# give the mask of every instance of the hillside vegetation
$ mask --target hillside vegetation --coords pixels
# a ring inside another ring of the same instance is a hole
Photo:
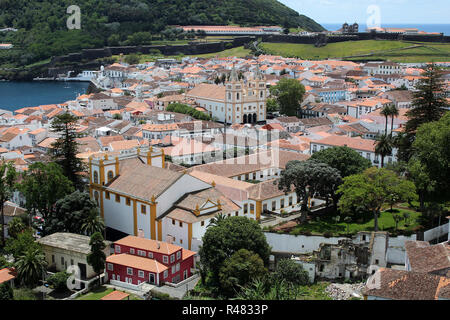
[[[399,62],[428,62],[433,61],[437,62],[450,61],[450,44],[428,43],[415,43],[403,41],[375,40],[364,40],[362,41],[351,41],[327,44],[325,47],[315,47],[314,45],[302,44],[274,43],[262,43],[260,46],[263,51],[269,54],[280,55],[286,57],[296,57],[309,60],[335,58],[350,60],[354,61],[363,60],[389,60]]]
[[[0,58],[0,65],[13,61],[20,65],[28,65],[54,56],[77,51],[84,48],[94,48],[109,45],[133,45],[150,44],[155,40],[177,40],[184,39],[185,35],[176,34],[168,27],[174,25],[220,25],[235,24],[243,26],[262,25],[281,25],[288,28],[300,26],[306,30],[315,31],[324,30],[321,26],[309,18],[300,14],[275,0],[113,0],[43,0],[0,0],[0,28],[13,27],[21,31],[0,33],[0,42],[12,42],[16,49],[1,53]],[[70,15],[66,11],[73,3],[81,8],[81,30],[67,30],[66,22]]]

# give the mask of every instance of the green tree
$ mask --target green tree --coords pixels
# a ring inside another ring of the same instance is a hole
[[[67,288],[67,281],[70,276],[70,274],[64,271],[60,272],[58,272],[50,276],[47,280],[51,287],[56,290],[56,291],[61,292],[65,291]]]
[[[426,123],[437,121],[442,117],[449,105],[445,97],[445,85],[442,76],[442,70],[433,63],[433,64],[427,66],[423,74],[424,78],[419,81],[413,92],[414,99],[413,102],[413,107],[405,114],[408,118],[405,128],[405,134],[401,135],[398,140],[399,158],[407,163],[413,154],[412,145],[415,139],[417,129],[422,125]]]
[[[89,194],[76,191],[75,192],[64,197],[64,198],[57,201],[54,209],[49,216],[44,222],[43,231],[44,235],[46,235],[58,232],[67,232],[81,234],[83,233],[83,226],[91,217],[93,210],[97,210],[97,206],[90,198]]]
[[[267,112],[276,112],[280,110],[280,108],[276,99],[272,98],[268,98],[266,102],[267,108]]]
[[[245,249],[240,249],[230,257],[226,259],[220,270],[219,278],[222,291],[227,297],[231,297],[235,296],[240,286],[245,286],[250,283],[253,279],[264,276],[267,272],[267,271],[261,258],[256,254]]]
[[[211,219],[207,227],[216,226],[220,224],[220,223],[226,219],[227,219],[227,215],[223,214],[224,213],[219,213],[219,214]]]
[[[388,156],[392,155],[393,147],[393,141],[391,136],[386,134],[380,135],[382,136],[377,137],[377,142],[375,148],[375,154],[381,156],[381,166],[383,169],[384,165],[384,161],[386,156]]]
[[[124,59],[125,63],[129,64],[130,65],[134,65],[139,64],[140,60],[140,57],[136,54],[130,54],[124,57],[126,58]]]
[[[39,245],[34,239],[32,230],[27,230],[18,234],[16,238],[9,238],[6,243],[5,252],[12,255],[16,259],[25,254],[28,249],[40,249]]]
[[[89,236],[93,235],[94,233],[98,232],[102,235],[105,231],[105,225],[103,220],[100,216],[98,210],[95,208],[93,208],[85,219],[81,226],[81,232]]]
[[[9,236],[15,239],[16,239],[19,234],[25,231],[27,227],[19,217],[14,217],[8,224],[8,232]]]
[[[302,266],[291,259],[286,258],[280,260],[273,275],[275,282],[279,282],[284,281],[288,284],[293,286],[300,285],[309,285],[309,279],[308,272],[304,270]]]
[[[74,187],[81,190],[85,187],[80,174],[85,171],[85,167],[81,159],[77,158],[79,143],[75,140],[81,136],[77,132],[77,118],[69,113],[67,112],[55,117],[51,125],[51,130],[59,136],[57,140],[52,145],[50,149],[50,153],[54,161],[61,166],[65,175],[72,183]]]
[[[5,282],[1,284],[0,285],[0,301],[11,300],[13,300],[14,295],[13,290],[9,282]]]
[[[4,210],[5,202],[9,200],[12,196],[15,190],[15,186],[17,178],[17,173],[14,166],[12,162],[8,162],[2,161],[0,165],[0,203],[1,209],[0,207],[1,216],[0,214],[1,234],[1,242],[2,246],[5,246],[5,227]]]
[[[399,110],[395,105],[391,105],[390,107],[391,125],[391,137],[393,134],[393,130],[394,122],[395,118],[399,116]]]
[[[413,158],[417,159],[421,164],[422,174],[428,175],[428,181],[432,183],[432,188],[428,188],[426,195],[429,201],[445,202],[450,200],[450,196],[448,191],[450,187],[450,155],[449,140],[450,142],[450,112],[447,112],[440,120],[424,124],[418,128],[416,138],[413,144]]]
[[[22,180],[18,187],[21,192],[24,196],[26,201],[25,205],[29,214],[33,216],[39,214],[45,219],[47,219],[53,211],[56,202],[74,191],[72,183],[64,174],[62,169],[58,164],[51,162],[46,164],[40,162],[36,162],[29,166],[29,169],[22,176]]]
[[[361,173],[367,169],[372,166],[371,161],[363,157],[359,153],[348,147],[344,146],[345,147],[337,147],[327,148],[323,150],[316,152],[312,155],[311,160],[315,160],[319,162],[325,163],[334,168],[338,170],[343,178],[355,174]]]
[[[270,248],[264,235],[258,223],[245,217],[231,217],[224,220],[216,226],[208,227],[203,238],[203,245],[199,251],[201,262],[206,271],[210,274],[213,285],[218,285],[219,281],[219,271],[225,260],[241,249],[246,249],[259,255],[264,263],[268,263],[270,252]]]
[[[305,88],[298,80],[294,79],[283,78],[278,82],[276,86],[271,87],[270,91],[272,95],[276,97],[281,113],[290,116],[297,116],[298,112],[305,93]]]
[[[382,207],[389,201],[389,197],[395,192],[398,201],[407,201],[414,197],[415,193],[415,187],[413,183],[397,176],[394,172],[384,169],[379,169],[374,167],[368,169],[363,173],[344,178],[344,183],[339,187],[338,191],[342,196],[339,203],[340,210],[345,215],[353,215],[355,207],[362,206],[368,211],[372,213],[374,220],[374,230],[378,232],[378,220]]]
[[[387,133],[388,127],[388,119],[391,115],[391,109],[389,105],[387,105],[383,107],[383,108],[380,112],[381,115],[385,117],[385,134],[387,137],[388,131]]]
[[[324,163],[317,162],[316,160],[302,161],[295,160],[287,163],[285,170],[282,171],[280,178],[278,181],[278,188],[286,193],[291,192],[292,187],[294,187],[298,199],[302,201],[302,210],[307,211],[308,209],[307,204],[309,199],[317,195],[319,195],[327,198],[331,197],[335,206],[337,206],[339,196],[336,192],[338,187],[342,182],[341,176],[338,170]]]
[[[92,235],[90,240],[91,252],[87,256],[87,261],[89,265],[93,268],[94,272],[96,272],[99,278],[104,268],[106,260],[106,256],[104,251],[106,247],[103,236],[98,231]]]
[[[19,281],[29,287],[34,287],[38,282],[42,278],[46,271],[47,261],[46,263],[45,257],[40,248],[28,248],[23,255],[19,257],[15,264],[15,268],[17,272],[17,277]]]

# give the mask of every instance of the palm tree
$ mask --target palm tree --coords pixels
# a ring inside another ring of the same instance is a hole
[[[390,108],[391,124],[391,137],[392,135],[394,122],[394,118],[398,117],[399,115],[399,109],[394,105],[393,104]]]
[[[98,213],[97,209],[92,209],[89,214],[87,218],[84,222],[81,227],[81,232],[82,232],[86,235],[90,236],[95,233],[98,232],[102,234],[103,234],[105,229],[105,225],[103,220]]]
[[[216,226],[218,225],[227,218],[227,215],[223,214],[224,213],[219,213],[217,216],[211,219],[209,224],[208,224],[207,228],[211,226]]]
[[[388,119],[389,116],[391,116],[391,109],[389,105],[388,105],[384,107],[383,108],[379,113],[385,117],[385,135],[387,135]]]
[[[377,138],[377,143],[375,149],[375,154],[377,155],[381,155],[381,166],[383,169],[384,165],[384,158],[392,154],[393,146],[392,139],[390,135],[384,134]]]
[[[37,283],[44,273],[45,273],[47,264],[45,257],[41,250],[39,248],[31,249],[31,248],[26,251],[24,255],[20,256],[15,265],[16,270],[18,279],[27,286],[32,287],[37,284]]]

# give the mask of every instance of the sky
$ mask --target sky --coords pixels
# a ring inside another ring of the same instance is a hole
[[[319,23],[342,23],[346,22],[350,23],[357,22],[360,24],[366,24],[367,20],[376,17],[378,11],[381,24],[414,24],[418,23],[429,24],[449,24],[450,0],[278,0],[278,1],[299,12],[313,19]],[[373,9],[373,5],[378,6],[379,10]],[[370,13],[367,12],[369,8]]]

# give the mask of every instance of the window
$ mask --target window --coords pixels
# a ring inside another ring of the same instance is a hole
[[[139,250],[138,251],[138,255],[141,256],[145,257],[146,255],[145,251]]]
[[[280,207],[283,208],[284,208],[285,201],[283,200],[285,199],[281,199],[280,203]]]
[[[121,253],[121,247],[117,245],[115,247],[115,252],[117,253]]]
[[[176,272],[179,272],[180,270],[180,263],[177,263],[176,268]]]
[[[107,268],[109,271],[113,271],[113,264],[109,263],[107,264]]]
[[[205,221],[201,221],[201,226],[204,226],[205,225]]]
[[[55,263],[55,257],[56,256],[52,255],[52,263]]]
[[[131,202],[130,198],[127,197],[126,200],[126,205],[129,206],[130,206]]]
[[[115,201],[120,203],[120,195],[116,194],[115,197]]]
[[[94,183],[97,184],[99,183],[98,174],[98,172],[96,171],[94,171]]]
[[[149,282],[152,284],[156,283],[155,282],[155,275],[153,273],[149,273]]]
[[[172,274],[176,273],[176,266],[172,266],[171,271]]]
[[[129,275],[133,275],[133,269],[129,267],[127,267],[127,274]]]
[[[293,196],[289,197],[289,206],[292,206],[293,202],[293,197],[291,197]]]
[[[254,214],[254,208],[255,210],[254,205],[255,204],[250,204],[250,213],[253,214]]]
[[[148,252],[148,258],[152,258],[151,259],[153,258],[153,253],[152,252]]]
[[[111,182],[111,181],[114,177],[113,171],[108,171],[107,175],[108,179],[108,183]]]
[[[165,270],[163,274],[163,277],[166,278],[168,277],[168,270]]]
[[[248,204],[244,204],[244,214],[247,214],[248,212]]]
[[[163,256],[163,263],[168,263],[168,256]]]
[[[135,254],[135,249],[134,248],[130,248],[130,254]]]
[[[141,205],[141,212],[142,214],[146,214],[146,206],[145,205]]]
[[[180,220],[179,225],[181,227],[183,227],[183,224]]]
[[[272,201],[272,211],[275,211],[276,209],[276,201]]]
[[[173,253],[170,257],[170,263],[173,263],[175,260],[175,256]]]
[[[64,257],[61,257],[61,265],[64,265]]]
[[[110,199],[110,194],[107,190],[105,193],[105,197],[106,199]]]
[[[181,258],[181,251],[178,251],[177,254],[177,260]]]
[[[172,219],[172,224],[175,225],[175,221],[176,220]]]
[[[138,273],[138,277],[140,278],[144,278],[144,271],[139,270]]]

